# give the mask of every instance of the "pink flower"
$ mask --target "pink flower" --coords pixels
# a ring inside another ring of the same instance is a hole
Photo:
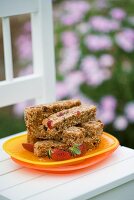
[[[80,53],[79,48],[77,45],[76,47],[70,48],[63,48],[61,54],[61,61],[59,65],[59,69],[62,74],[65,74],[69,72],[74,69],[79,59]]]
[[[104,96],[101,100],[101,107],[102,105],[103,109],[108,110],[115,110],[115,109],[117,105],[117,101],[114,96],[107,95],[109,96]]]
[[[133,43],[134,41],[134,29],[127,28],[123,30],[124,35],[125,33],[126,38],[130,39]]]
[[[91,26],[94,30],[102,32],[107,32],[105,33],[112,31],[118,30],[120,27],[119,21],[118,23],[117,21],[110,19],[106,18],[102,16],[93,16],[90,20],[90,22]]]
[[[83,72],[79,71],[75,71],[71,72],[67,77],[66,75],[65,82],[66,84],[70,95],[73,94],[75,94],[78,90],[79,86],[85,81],[85,78]]]
[[[79,12],[77,11],[81,12],[85,12],[89,10],[90,8],[90,7],[89,3],[83,0],[78,0],[80,1],[74,0],[70,0],[72,1],[66,1],[64,5],[65,10],[69,12],[75,12],[73,11],[77,12],[75,11]]]
[[[34,105],[34,100],[30,100],[28,101],[22,102],[14,105],[13,108],[13,113],[18,117],[22,117],[23,116],[25,107],[31,106]]]
[[[82,92],[78,90],[76,94],[72,94],[71,97],[72,98],[76,99],[80,99],[81,101],[82,102],[89,105],[95,105],[95,102],[92,102],[94,101],[84,95],[85,94],[81,93]]]
[[[64,46],[69,47],[73,47],[77,45],[78,41],[78,39],[75,33],[76,32],[69,31],[65,31],[67,32],[63,32],[61,38],[62,36],[62,41]]]
[[[126,116],[130,122],[134,122],[134,102],[131,102],[127,103],[124,110],[126,115]]]
[[[89,35],[85,38],[85,45],[90,49],[88,50],[95,51],[106,50],[111,49],[112,45],[112,42],[109,36],[103,35],[91,35],[93,34]]]
[[[114,64],[114,59],[112,55],[108,54],[104,54],[100,57],[99,62],[101,67],[109,68],[110,67]]]
[[[128,52],[132,52],[134,49],[134,30],[130,29],[126,29],[116,35],[115,39],[117,44],[125,51]]]
[[[116,117],[116,118],[113,125],[114,125],[114,126],[117,130],[121,131],[126,129],[128,125],[128,121],[127,121],[126,117],[122,116],[120,116]]]
[[[86,71],[87,72],[89,68],[90,68],[94,69],[95,67],[95,69],[99,67],[99,64],[97,58],[95,56],[89,55],[91,56],[86,56],[82,61],[81,66],[82,70]]]
[[[103,121],[105,123],[103,124],[108,124],[112,123],[115,117],[115,111],[117,103],[116,99],[115,98],[115,97],[108,95],[110,96],[105,96],[101,99],[100,104],[100,106],[98,108],[97,117]]]
[[[89,85],[96,86],[100,85],[102,82],[110,78],[111,76],[111,72],[105,69],[101,69],[98,62],[97,58],[94,56],[88,56],[83,59],[81,64],[81,68],[85,75],[86,81]]]
[[[100,111],[98,108],[97,115],[97,119],[98,117],[101,121],[102,119],[102,121],[105,125],[108,124],[112,123],[115,117],[115,112],[112,110],[107,110],[100,108]]]
[[[71,0],[73,1],[67,1],[63,4],[64,10],[64,12],[62,16],[61,15],[61,20],[63,24],[68,25],[72,25],[79,22],[80,21],[81,21],[84,15],[90,8],[90,7],[89,3],[88,3],[84,1],[78,0],[80,1]]]
[[[64,98],[68,96],[69,92],[67,86],[65,82],[61,82],[59,80],[56,84],[56,99],[58,99],[59,100]]]
[[[30,65],[28,65],[28,66],[20,70],[18,74],[19,77],[22,76],[28,75],[33,73],[33,67]]]
[[[95,72],[97,73],[92,73],[92,75],[88,76],[87,81],[88,84],[93,86],[97,86],[101,84],[102,84],[103,81],[107,79],[106,78],[104,75],[103,71],[99,70],[97,71]]]
[[[116,8],[112,9],[110,13],[113,18],[117,20],[123,20],[126,16],[126,14],[124,10],[120,8]]]
[[[16,43],[17,48],[18,50],[18,54],[19,58],[23,60],[24,59],[26,59],[31,60],[32,58],[32,45],[31,38],[29,34],[25,34],[21,35],[17,38]]]
[[[95,8],[102,9],[109,7],[108,6],[108,1],[106,0],[97,0],[93,2],[95,3],[94,4]]]
[[[31,23],[29,21],[25,23],[23,27],[23,31],[25,32],[29,32],[27,33],[31,32]]]

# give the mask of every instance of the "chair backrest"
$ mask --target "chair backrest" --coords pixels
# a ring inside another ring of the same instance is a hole
[[[30,99],[35,99],[37,103],[46,103],[51,102],[55,100],[55,75],[54,52],[53,32],[52,9],[52,0],[0,0],[0,17],[2,17],[2,24],[3,36],[4,50],[5,70],[5,74],[6,80],[0,82],[0,107],[2,107],[14,104]],[[10,16],[25,14],[27,14],[28,12],[31,16],[32,38],[33,63],[33,74],[27,76],[15,78],[13,76],[13,70],[12,53],[10,31]]]

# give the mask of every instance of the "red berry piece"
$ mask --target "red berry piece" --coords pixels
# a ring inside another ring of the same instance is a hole
[[[52,153],[51,152],[51,156],[52,160],[58,161],[67,160],[71,158],[71,153],[70,152],[58,149],[54,149]]]
[[[77,111],[77,116],[80,116],[81,112],[80,114],[80,111]]]
[[[34,152],[34,145],[29,143],[22,143],[23,148],[31,152]]]
[[[49,129],[52,129],[54,127],[52,125],[53,121],[52,120],[48,120],[47,125]]]
[[[81,150],[81,155],[85,154],[87,151],[87,149],[86,144],[82,144],[79,146],[80,152]]]

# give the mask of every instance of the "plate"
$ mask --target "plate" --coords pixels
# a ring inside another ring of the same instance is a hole
[[[77,164],[64,166],[52,167],[47,167],[40,165],[35,165],[30,163],[24,162],[23,162],[12,157],[11,157],[13,161],[22,166],[29,168],[38,170],[52,173],[64,173],[62,172],[66,173],[71,172],[76,170],[80,170],[86,168],[91,167],[91,166],[96,164],[109,157],[111,153],[112,154],[115,150],[116,149],[112,149],[112,150],[107,152],[100,155],[95,156],[84,160],[84,161]]]
[[[100,143],[99,147],[92,151],[89,151],[84,155],[80,157],[62,161],[52,161],[51,159],[45,158],[40,158],[36,157],[33,153],[26,150],[22,147],[22,143],[25,143],[27,138],[27,134],[25,134],[13,137],[5,142],[3,145],[3,149],[10,155],[12,159],[22,165],[23,165],[37,169],[46,170],[54,170],[55,167],[56,169],[55,170],[63,170],[63,172],[68,165],[68,170],[79,169],[84,167],[89,166],[93,163],[100,162],[98,161],[102,160],[107,157],[119,146],[119,141],[113,136],[107,133],[103,132],[102,137],[101,143]]]

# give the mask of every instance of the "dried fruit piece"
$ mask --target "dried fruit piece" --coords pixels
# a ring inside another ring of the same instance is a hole
[[[80,111],[77,111],[77,116],[80,116],[81,112],[80,114]]]
[[[23,148],[31,152],[34,152],[34,145],[29,143],[22,143]]]
[[[86,144],[82,144],[79,146],[81,153],[81,155],[85,154],[87,151],[87,149]]]
[[[48,120],[47,125],[49,129],[52,129],[54,127],[52,125],[53,121],[52,120]]]
[[[66,160],[71,158],[71,153],[70,152],[59,149],[55,148],[57,149],[51,150],[49,150],[48,153],[48,157],[52,159],[52,160],[59,161]]]

